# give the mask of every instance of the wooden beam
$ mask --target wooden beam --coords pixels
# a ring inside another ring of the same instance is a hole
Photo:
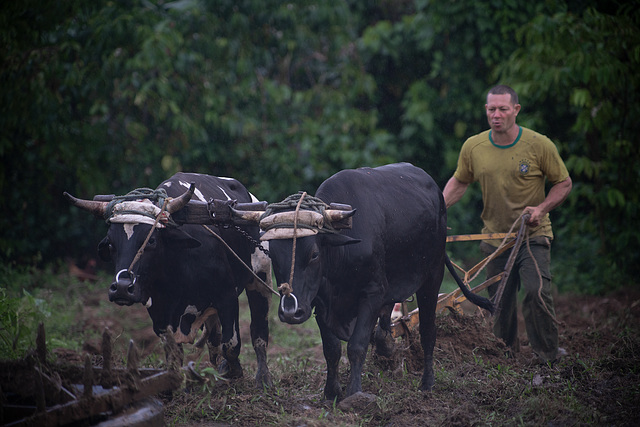
[[[451,235],[446,237],[446,242],[470,241],[487,240],[499,239],[510,238],[515,238],[517,235],[517,233],[487,233],[485,234],[477,234],[455,235]]]

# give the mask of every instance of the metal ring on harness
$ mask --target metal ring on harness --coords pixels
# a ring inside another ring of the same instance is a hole
[[[119,281],[119,276],[124,272],[128,273],[130,275],[130,279],[132,279],[131,284],[132,285],[134,285],[137,279],[137,276],[133,274],[133,273],[126,269],[121,269],[116,275],[115,280],[117,284]]]
[[[294,308],[293,313],[297,312],[298,308],[298,303],[297,299],[293,293],[290,293],[288,296],[294,299]],[[281,298],[281,302],[280,307],[283,312],[285,311],[284,304],[285,298],[287,298],[287,295],[282,295]]]

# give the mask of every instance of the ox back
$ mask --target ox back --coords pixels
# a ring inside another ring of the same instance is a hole
[[[101,258],[114,261],[118,273],[109,290],[110,300],[121,305],[144,304],[152,320],[155,334],[162,334],[171,326],[178,343],[193,342],[199,329],[204,325],[211,362],[228,378],[242,377],[242,368],[239,361],[240,341],[238,318],[238,296],[245,288],[252,315],[251,335],[258,362],[257,382],[259,386],[272,384],[266,361],[266,349],[268,342],[268,314],[270,298],[269,290],[257,284],[252,273],[243,266],[220,241],[201,225],[156,228],[145,246],[144,242],[152,228],[151,224],[122,221],[118,222],[111,221],[107,237],[98,245]],[[215,199],[251,202],[255,200],[238,180],[191,173],[178,173],[160,184],[157,189],[163,188],[169,197],[176,198],[184,193],[192,182],[196,187],[193,198],[205,202]],[[210,226],[247,265],[251,265],[259,230],[257,226],[242,226],[244,233],[253,238],[252,242],[235,229]],[[267,261],[266,271],[258,272],[263,280],[270,280],[270,265]],[[142,246],[142,256],[132,266],[132,261]],[[126,272],[131,265],[131,273]]]

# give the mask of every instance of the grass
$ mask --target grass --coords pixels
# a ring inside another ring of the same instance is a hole
[[[15,268],[3,264],[0,268],[0,334],[2,341],[0,352],[0,358],[4,359],[21,358],[29,349],[33,348],[38,324],[42,322],[46,323],[46,340],[48,348],[61,347],[79,351],[86,337],[77,323],[77,313],[81,308],[82,300],[81,293],[91,284],[85,284],[70,276],[58,272],[58,266],[51,266],[43,270],[28,268]]]

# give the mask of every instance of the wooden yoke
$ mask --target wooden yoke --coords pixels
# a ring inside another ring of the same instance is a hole
[[[235,217],[231,212],[231,208],[247,211],[265,211],[268,202],[238,203],[234,201],[224,201],[215,199],[208,203],[200,201],[191,200],[184,208],[172,214],[172,219],[178,224],[194,224],[217,225],[227,224],[246,225],[251,223]]]
[[[191,200],[181,209],[173,213],[171,217],[178,225],[189,224],[212,225],[232,224],[241,225],[253,224],[233,215],[230,208],[246,211],[265,211],[268,202],[262,201],[247,203],[239,203],[235,200],[222,200],[214,199],[209,202],[205,202],[196,200]],[[115,196],[113,195],[95,195],[93,201],[110,202]]]

